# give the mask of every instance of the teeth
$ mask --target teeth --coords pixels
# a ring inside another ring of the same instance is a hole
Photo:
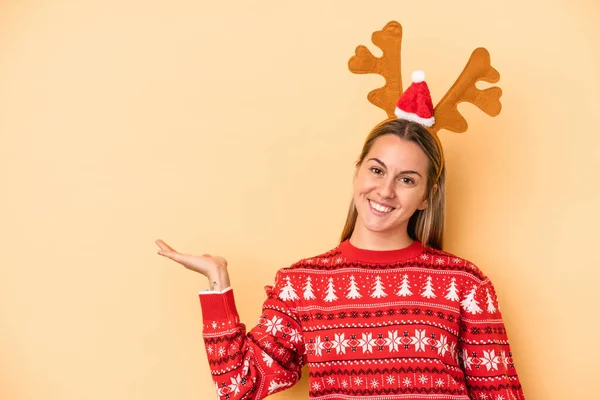
[[[380,212],[384,212],[386,213],[391,211],[393,209],[390,207],[386,207],[377,203],[373,202],[374,201],[369,201],[372,207],[376,210]]]

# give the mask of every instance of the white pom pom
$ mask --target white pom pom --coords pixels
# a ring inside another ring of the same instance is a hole
[[[424,81],[425,79],[425,75],[424,71],[420,70],[416,71],[415,70],[412,74],[412,81],[415,83],[419,83]]]

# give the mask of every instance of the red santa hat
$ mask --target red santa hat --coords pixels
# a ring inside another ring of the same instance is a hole
[[[404,119],[416,122],[429,128],[435,123],[435,119],[433,115],[434,111],[429,89],[425,81],[425,75],[423,71],[416,71],[412,73],[412,83],[400,97],[395,110],[395,115],[400,119]]]

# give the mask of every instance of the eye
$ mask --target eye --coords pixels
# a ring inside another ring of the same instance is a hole
[[[400,177],[399,180],[402,183],[406,185],[414,185],[415,183],[414,179],[407,177]]]
[[[376,167],[371,167],[370,170],[372,172],[379,175],[383,174],[383,172],[380,168]]]

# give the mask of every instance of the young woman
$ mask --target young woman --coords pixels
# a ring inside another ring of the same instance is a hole
[[[269,287],[258,324],[248,332],[239,320],[229,279],[226,259],[210,255],[196,256],[180,254],[159,239],[160,254],[206,276],[212,290],[200,294],[206,351],[219,399],[260,399],[291,386],[299,380],[302,366],[308,363],[310,399],[442,399],[503,400],[524,398],[514,365],[493,285],[479,269],[468,261],[442,250],[445,188],[445,171],[441,149],[429,131],[417,123],[399,119],[385,122],[374,129],[367,138],[355,169],[353,199],[339,245],[327,253],[305,259],[278,271],[274,286]]]

